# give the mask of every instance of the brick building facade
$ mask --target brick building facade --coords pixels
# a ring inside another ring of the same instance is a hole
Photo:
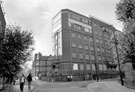
[[[67,76],[71,76],[75,79],[81,80],[82,79],[88,79],[95,78],[93,77],[97,75],[96,74],[100,75],[101,79],[107,77],[107,74],[112,76],[116,74],[116,65],[114,65],[114,63],[112,51],[110,48],[110,40],[116,30],[113,26],[96,18],[90,16],[88,17],[85,16],[68,9],[63,9],[52,19],[53,39],[53,51],[57,61],[55,62],[59,67],[58,66],[58,71],[59,75],[65,76],[65,79]]]

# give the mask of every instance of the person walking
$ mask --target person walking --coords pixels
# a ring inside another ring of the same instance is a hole
[[[29,91],[31,87],[32,77],[30,72],[29,75],[27,76],[28,86]]]
[[[13,85],[15,85],[16,79],[15,75],[13,78]]]
[[[20,78],[20,88],[21,92],[23,92],[24,85],[25,81],[25,77],[23,73],[22,76]]]

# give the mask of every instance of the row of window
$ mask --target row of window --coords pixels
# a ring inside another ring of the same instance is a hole
[[[94,30],[97,37],[98,36],[104,36],[106,38],[110,38],[109,34],[110,36],[110,34],[106,32],[104,32],[101,30]]]
[[[84,23],[88,25],[91,25],[92,24],[90,19],[88,19],[78,15],[79,14],[69,13],[68,16],[70,18],[78,21]],[[110,37],[109,36],[109,34],[113,34],[112,33],[112,30],[111,30],[108,28],[93,22],[93,26],[100,27],[98,28],[102,30],[102,31],[98,30],[101,32],[95,32],[97,33],[95,34],[100,33],[101,36],[103,31],[104,33],[105,32],[104,36],[106,37]],[[107,34],[105,33],[110,33],[108,34]]]
[[[73,13],[69,13],[68,16],[70,18],[76,20],[80,22],[82,22],[88,25],[91,25],[91,21],[90,20],[85,18]]]
[[[104,36],[109,38],[110,36],[110,34],[111,36],[113,31],[112,30],[108,28],[93,22],[92,25],[93,23],[93,27],[94,25],[97,29],[98,27],[98,30],[95,30],[95,34],[98,34],[99,33],[100,36],[104,35]],[[99,31],[100,32],[98,32],[98,31]]]
[[[93,38],[88,36],[84,36],[80,34],[74,33],[73,33],[70,35],[74,38],[78,37],[79,39],[90,40],[88,41],[93,42]],[[103,41],[103,39],[100,39],[96,38],[96,43],[104,44],[105,41],[105,45],[109,45],[109,40],[107,40],[107,39]]]
[[[86,69],[88,70],[92,70],[90,69],[95,70],[96,70],[96,65],[94,64],[92,64],[92,67],[90,64],[86,64]],[[101,70],[107,70],[107,66],[106,65],[102,65],[101,64],[97,65],[98,69]],[[76,63],[74,63],[73,66],[73,70],[79,70],[79,66],[78,68],[79,65]],[[84,70],[84,64],[80,64],[80,70]]]
[[[82,54],[79,54],[79,59],[84,59],[89,60],[90,58],[89,54],[84,54],[86,55]],[[98,58],[96,59],[105,61],[105,56],[102,56],[102,60],[100,55],[96,57]],[[73,59],[78,58],[77,55],[77,53],[72,53],[72,58],[75,58]],[[91,60],[95,60],[95,56],[93,55],[91,55]],[[111,57],[107,57],[108,62],[109,61],[112,61],[112,58]]]
[[[88,29],[88,27],[83,27],[83,26],[81,25],[69,22],[68,25],[70,27],[72,27],[77,30],[83,30],[83,28],[84,28],[84,31],[87,32],[92,33],[92,27],[90,25]]]
[[[89,45],[84,45],[84,49],[89,50],[87,49],[94,50],[94,47],[92,46],[89,47]],[[96,50],[98,51],[105,52],[105,49],[103,48],[102,47],[100,51],[100,47],[97,47]],[[83,44],[79,44],[78,47],[79,49],[83,49]],[[74,48],[78,46],[77,45],[76,43],[72,43],[72,47]],[[111,53],[111,51],[107,50],[106,49],[107,53]]]
[[[77,58],[77,54],[76,53],[72,53],[72,58]],[[89,55],[87,53],[85,56],[85,59],[89,59]],[[83,59],[83,54],[79,54],[79,58],[82,59]],[[95,60],[95,57],[94,58]]]
[[[85,40],[93,41],[93,38],[92,37],[84,36],[80,34],[73,33],[70,35],[74,38],[78,37],[79,39],[83,39],[84,37],[84,41]]]

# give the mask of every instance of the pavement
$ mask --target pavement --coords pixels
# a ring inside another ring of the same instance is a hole
[[[32,92],[135,92],[135,90],[127,88],[128,87],[122,86],[121,85],[118,81],[115,80],[115,81],[106,80],[108,81],[104,80],[102,80],[98,82],[85,81],[77,82],[67,82],[61,83],[53,82],[55,83],[42,82],[38,82],[37,86],[36,86],[34,91]]]
[[[62,82],[60,83],[56,82],[52,83],[48,82],[36,81],[31,84],[33,85],[31,89],[32,90],[28,90],[28,87],[26,83],[24,87],[24,92],[135,92],[135,90],[134,89],[130,89],[124,86],[120,86],[122,85],[117,81],[101,81],[97,82],[93,81],[88,81],[72,82]],[[18,84],[14,85],[10,85],[12,86],[8,87],[8,90],[6,90],[0,91],[1,92],[20,92],[20,88]]]
[[[91,92],[86,88],[39,88],[41,89],[37,88],[32,92]]]
[[[28,89],[28,85],[25,85],[24,87],[24,91],[22,92],[33,92],[35,88],[34,85],[33,87],[32,85],[30,90]],[[19,85],[15,85],[14,87],[13,85],[13,91],[10,92],[20,92],[20,86]]]
[[[128,87],[122,86],[121,85],[119,82],[115,81],[103,81],[101,82],[95,82],[91,84],[90,83],[87,87],[90,92],[135,92],[135,90],[127,88]]]
[[[0,91],[1,92],[20,92],[20,85],[11,85],[4,90]],[[28,89],[28,85],[24,85],[24,91],[22,92],[33,92],[35,88],[34,85],[33,87],[32,85],[30,90]]]
[[[78,88],[76,87],[80,88],[84,88],[85,87],[86,88],[89,83],[92,83],[92,81],[83,81],[69,82],[52,82],[54,83],[50,82],[46,82],[38,81],[39,82],[32,83],[37,89],[37,87],[42,88],[73,88],[71,87],[76,88],[74,87]]]

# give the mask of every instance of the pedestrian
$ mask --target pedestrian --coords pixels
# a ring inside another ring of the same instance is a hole
[[[13,85],[15,85],[16,80],[16,76],[14,76],[13,79]]]
[[[21,92],[23,92],[24,85],[25,81],[25,77],[23,73],[21,77],[20,75],[20,88]]]
[[[32,77],[30,72],[29,75],[27,76],[28,86],[29,91],[31,87]]]

